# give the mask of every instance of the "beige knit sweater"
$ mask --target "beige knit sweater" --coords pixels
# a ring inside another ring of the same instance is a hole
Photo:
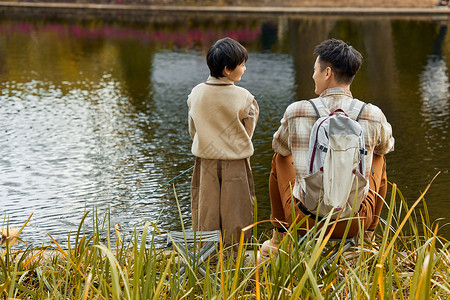
[[[257,121],[259,113],[259,108],[254,96],[245,89],[237,86],[231,81],[225,77],[217,78],[210,76],[205,83],[201,83],[194,87],[188,97],[187,103],[189,108],[189,132],[193,141],[191,150],[194,156],[206,159],[217,159],[230,160],[241,159],[249,157],[253,154],[254,150],[251,140]]]

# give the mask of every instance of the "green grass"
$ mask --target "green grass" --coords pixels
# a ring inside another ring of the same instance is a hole
[[[305,242],[299,244],[296,230],[299,225],[292,226],[282,242],[278,254],[258,264],[245,262],[244,244],[240,245],[237,255],[223,255],[214,263],[208,264],[208,274],[203,278],[190,266],[190,276],[183,282],[179,282],[179,272],[182,260],[175,253],[155,248],[155,239],[161,229],[157,224],[146,223],[142,228],[135,228],[127,243],[116,226],[116,237],[113,245],[108,234],[103,238],[112,228],[107,215],[101,222],[96,212],[88,212],[83,216],[75,236],[68,234],[67,245],[61,246],[49,236],[51,246],[12,251],[8,244],[0,251],[0,299],[10,298],[25,299],[351,299],[450,299],[450,274],[448,270],[450,262],[449,242],[439,236],[439,226],[430,222],[424,197],[426,190],[410,207],[394,183],[389,201],[387,218],[378,226],[373,243],[369,244],[360,239],[359,244],[363,246],[338,255],[334,263],[325,268],[321,268],[332,250],[342,247],[342,243],[330,242],[324,231],[312,227]],[[260,244],[268,237],[263,233],[259,237],[255,224],[248,229],[253,231],[253,243],[245,246],[257,253]],[[88,236],[82,233],[88,214],[92,214],[94,233]],[[332,226],[333,220],[327,217],[326,222]],[[228,253],[221,245],[220,253]],[[221,289],[216,288],[219,278]]]

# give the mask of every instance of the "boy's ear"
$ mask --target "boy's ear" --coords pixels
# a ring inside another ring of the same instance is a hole
[[[225,66],[222,73],[224,76],[229,76],[232,70],[231,70],[226,66]]]

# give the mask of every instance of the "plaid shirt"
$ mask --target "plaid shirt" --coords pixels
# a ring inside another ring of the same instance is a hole
[[[289,105],[281,121],[281,125],[274,135],[272,145],[275,152],[280,154],[286,156],[292,153],[296,177],[293,193],[294,197],[303,200],[303,194],[299,185],[308,172],[308,157],[310,133],[314,124],[318,118],[312,105],[306,100],[295,102]],[[365,146],[368,152],[365,158],[365,176],[368,181],[371,170],[373,153],[380,155],[386,154],[394,150],[394,139],[392,135],[392,128],[382,111],[376,106],[371,104],[367,104],[360,116],[359,122],[363,130],[364,134]],[[320,96],[324,99],[327,106],[331,112],[339,108],[344,110],[348,109],[353,99],[351,92],[343,88],[331,88],[324,91]]]

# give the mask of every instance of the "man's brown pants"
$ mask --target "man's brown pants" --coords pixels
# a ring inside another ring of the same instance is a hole
[[[277,228],[282,230],[283,226],[287,228],[293,223],[291,198],[295,201],[294,206],[295,217],[300,220],[308,216],[299,207],[299,200],[291,196],[291,186],[293,187],[295,183],[295,173],[292,156],[283,156],[279,154],[274,154],[272,161],[272,167],[269,180],[269,191],[271,203],[271,222]],[[379,222],[379,218],[383,204],[383,200],[373,191],[377,192],[381,197],[385,198],[387,190],[386,162],[384,156],[373,155],[372,172],[369,176],[369,192],[362,204],[359,212],[351,221],[350,228],[347,237],[353,237],[358,235],[360,226],[364,231],[369,230],[374,230]],[[331,237],[338,238],[342,237],[348,224],[348,220],[343,221],[339,221],[333,231]],[[315,223],[315,218],[311,217],[299,227],[299,234],[305,234],[307,228],[312,228]],[[327,230],[332,229],[330,224]]]

